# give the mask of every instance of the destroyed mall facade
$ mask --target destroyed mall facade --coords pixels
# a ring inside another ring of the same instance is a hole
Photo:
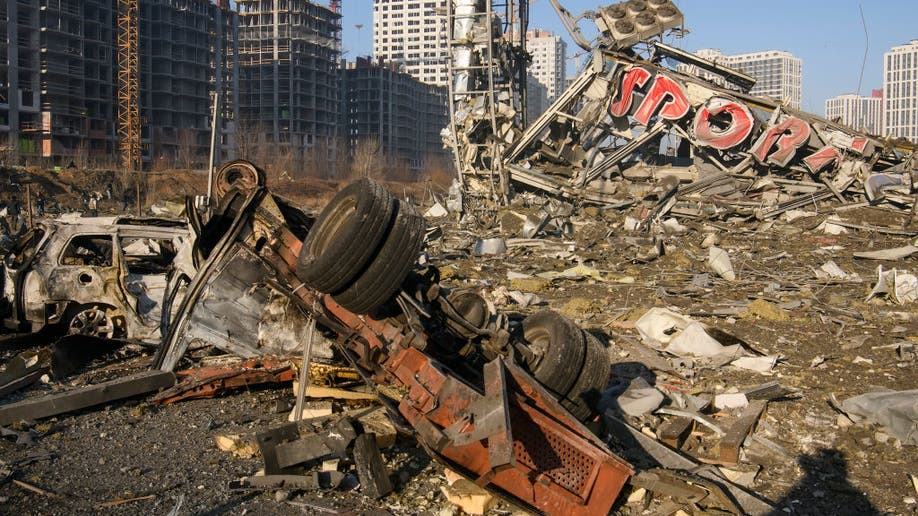
[[[525,127],[518,122],[521,118],[519,70],[525,65],[516,59],[514,27],[501,27],[457,9],[450,21],[453,80],[450,93],[453,123],[443,137],[453,149],[465,192],[505,202],[512,191],[532,190],[578,204],[592,204],[624,210],[633,209],[645,228],[665,216],[695,220],[736,216],[767,219],[809,203],[832,199],[845,203],[863,200],[874,203],[886,198],[892,203],[911,192],[914,151],[910,144],[867,134],[800,111],[778,101],[748,94],[756,82],[751,76],[664,44],[655,37],[683,25],[682,15],[670,1],[628,2],[599,8],[592,20],[599,35],[592,43],[584,38],[577,23],[588,23],[584,15],[575,18],[556,2],[552,2],[574,39],[591,57],[570,85],[540,117]],[[494,56],[494,68],[469,66]],[[693,68],[712,80],[679,71]]]

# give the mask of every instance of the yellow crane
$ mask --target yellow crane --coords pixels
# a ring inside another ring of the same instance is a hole
[[[140,170],[141,160],[141,140],[139,78],[139,0],[117,0],[118,10],[117,16],[118,24],[118,147],[123,166],[130,171]]]

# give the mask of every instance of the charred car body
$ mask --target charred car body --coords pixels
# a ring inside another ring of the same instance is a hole
[[[36,332],[47,328],[61,333],[80,334],[106,338],[123,338],[159,343],[162,305],[168,291],[170,279],[179,275],[193,276],[195,272],[191,256],[194,237],[186,221],[162,218],[136,219],[125,218],[65,216],[61,218],[43,220],[21,238],[3,259],[3,296],[2,309],[4,326],[10,330]]]

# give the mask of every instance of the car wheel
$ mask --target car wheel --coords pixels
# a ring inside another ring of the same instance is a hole
[[[247,194],[259,187],[264,186],[266,182],[264,171],[247,160],[234,160],[221,167],[217,173],[213,187],[215,197],[219,199],[223,197],[230,189],[235,188]]]
[[[564,398],[560,400],[561,404],[579,420],[585,421],[595,414],[595,408],[609,381],[611,362],[608,352],[599,340],[589,332],[583,331],[586,343],[585,357],[582,369],[576,380]]]
[[[68,326],[67,333],[71,335],[83,335],[108,339],[124,337],[125,325],[122,317],[112,315],[109,309],[105,307],[84,305],[77,308],[68,319]]]
[[[583,363],[585,345],[583,332],[573,321],[554,311],[542,311],[528,317],[522,321],[523,338],[533,356],[529,368],[535,379],[550,390],[561,396],[567,393],[577,378]]]
[[[384,187],[369,179],[362,179],[349,185],[336,195],[320,214],[305,240],[299,255],[296,271],[297,277],[307,285],[321,292],[332,294],[340,292],[353,281],[377,252],[388,230],[392,224],[395,211],[395,199]]]
[[[425,220],[410,203],[396,200],[396,215],[395,220],[378,253],[353,283],[338,294],[333,295],[335,301],[348,310],[358,314],[368,313],[382,304],[390,298],[402,283],[414,264],[422,246],[425,233]]]

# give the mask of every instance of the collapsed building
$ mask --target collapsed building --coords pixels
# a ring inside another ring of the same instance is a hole
[[[513,190],[532,189],[571,201],[634,210],[644,228],[666,216],[687,219],[724,218],[731,215],[769,219],[797,207],[832,199],[844,204],[857,202],[909,204],[916,156],[912,146],[855,130],[793,108],[769,98],[749,95],[756,81],[750,76],[659,42],[657,36],[683,25],[682,13],[668,0],[637,0],[607,6],[575,18],[555,1],[551,2],[578,45],[592,55],[572,83],[540,117],[521,130],[518,88],[519,52],[479,2],[456,8],[451,20],[452,40],[451,126],[443,135],[453,149],[465,192],[504,202]],[[587,42],[577,23],[591,17],[599,37]],[[679,68],[701,70],[705,77],[681,73]]]

